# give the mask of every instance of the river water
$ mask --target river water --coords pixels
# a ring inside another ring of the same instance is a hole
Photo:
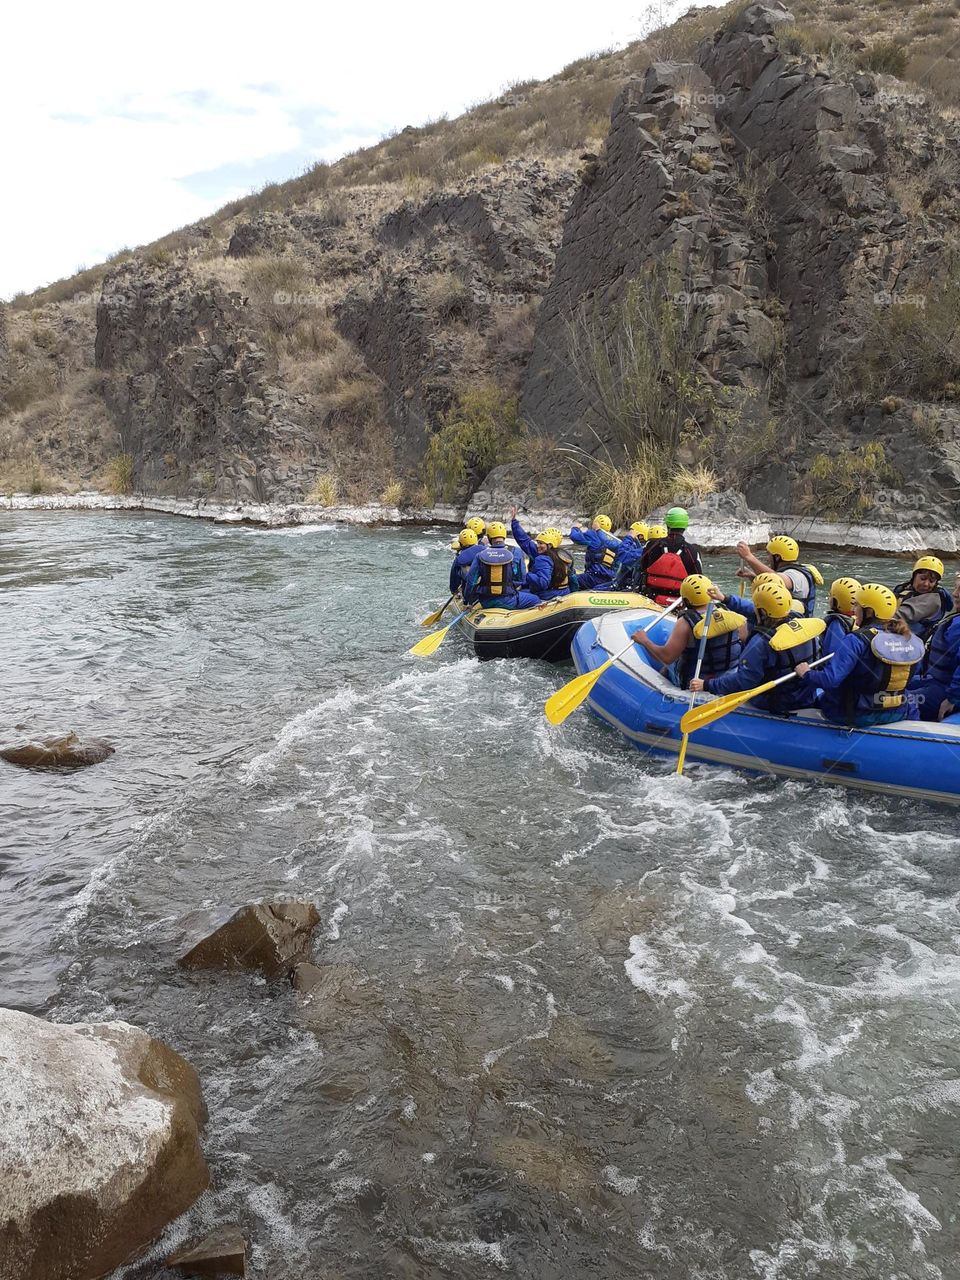
[[[540,705],[570,672],[536,664],[477,662],[451,639],[429,663],[405,657],[422,617],[446,597],[448,531],[226,528],[141,513],[0,514],[0,650],[4,738],[35,730],[107,737],[118,749],[107,763],[70,775],[33,774],[0,764],[0,1001],[63,1020],[126,1018],[172,1044],[199,1069],[211,1115],[205,1141],[214,1187],[127,1278],[167,1276],[155,1260],[189,1235],[234,1219],[249,1233],[254,1275],[277,1280],[389,1277],[603,1277],[922,1280],[958,1277],[960,1121],[960,840],[956,812],[694,765],[678,780],[670,764],[639,756],[584,712],[551,730]],[[316,960],[342,965],[343,987],[318,1015],[284,982],[176,969],[181,918],[193,910],[276,897],[317,903]],[[852,560],[821,565],[893,580],[902,565]],[[730,586],[733,562],[707,566]]]

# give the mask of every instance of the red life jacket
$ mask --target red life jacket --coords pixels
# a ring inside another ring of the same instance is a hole
[[[665,549],[661,555],[647,568],[645,578],[645,590],[653,595],[657,604],[666,605],[673,603],[680,595],[681,584],[688,575],[689,571],[679,553]]]

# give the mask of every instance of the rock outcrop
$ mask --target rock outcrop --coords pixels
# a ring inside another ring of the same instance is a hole
[[[308,953],[312,932],[321,919],[314,904],[294,902],[275,902],[244,906],[238,910],[225,909],[212,917],[205,913],[189,922],[190,934],[203,933],[178,959],[178,965],[185,969],[215,969],[259,971],[270,979],[287,973]]]
[[[187,1276],[212,1277],[228,1275],[244,1277],[246,1273],[246,1241],[238,1226],[225,1226],[217,1229],[167,1258],[166,1265],[179,1271]]]
[[[209,1177],[198,1139],[205,1115],[198,1078],[192,1068],[168,1047],[127,1023],[56,1025],[17,1011],[0,1010],[0,1280],[93,1280],[125,1262],[152,1241],[167,1223],[187,1209],[207,1186]]]
[[[74,732],[59,738],[49,738],[0,748],[0,758],[17,767],[42,771],[55,771],[81,769],[102,762],[115,753],[115,748],[105,742],[97,740],[81,741]]]

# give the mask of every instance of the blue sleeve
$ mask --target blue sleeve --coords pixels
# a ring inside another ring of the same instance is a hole
[[[549,556],[539,555],[533,560],[523,585],[528,589],[538,594],[549,589],[552,581],[553,565]]]
[[[831,660],[805,677],[804,682],[806,687],[828,690],[835,690],[851,675],[864,651],[863,642],[854,634],[846,635]]]
[[[533,539],[516,518],[511,520],[511,529],[512,535],[526,556],[532,559],[536,556],[536,545]]]
[[[455,594],[461,584],[462,577],[459,562],[459,556],[456,556],[452,562],[449,577],[449,588],[451,595]]]
[[[769,648],[765,638],[759,636],[750,640],[742,652],[738,665],[722,675],[709,679],[708,692],[720,696],[750,689],[766,682],[767,677],[766,658]]]
[[[753,620],[756,616],[756,612],[751,599],[731,594],[724,597],[723,605],[735,612],[742,614],[749,620]]]
[[[956,708],[960,709],[960,617],[955,622],[951,624],[948,633],[948,638],[955,647],[955,653],[956,663],[946,695],[947,700]]]
[[[575,526],[570,530],[570,537],[573,542],[580,545],[589,546],[593,545],[590,535],[594,532],[593,530],[584,531]]]
[[[463,591],[464,599],[466,603],[473,603],[476,598],[476,590],[479,580],[479,560],[475,559],[471,565],[468,572],[465,576]]]

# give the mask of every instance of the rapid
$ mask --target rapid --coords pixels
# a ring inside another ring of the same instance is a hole
[[[694,765],[678,780],[672,762],[637,754],[584,711],[553,730],[541,704],[573,671],[535,663],[479,662],[453,637],[426,663],[405,656],[422,618],[446,598],[449,530],[225,527],[144,513],[0,514],[2,739],[74,730],[117,747],[108,762],[68,775],[0,768],[0,1002],[62,1021],[128,1019],[168,1042],[199,1070],[210,1115],[204,1143],[214,1185],[144,1260],[117,1275],[146,1280],[176,1244],[219,1222],[238,1221],[250,1237],[253,1274],[276,1280],[388,1277],[598,1277],[945,1280],[960,1276],[960,837],[956,811]],[[176,968],[180,921],[194,910],[276,897],[316,902],[324,921],[314,936],[316,962],[342,965],[342,989],[317,1013],[285,982]],[[822,555],[820,567],[899,581],[899,562]],[[707,559],[705,570],[732,588],[734,557]]]

